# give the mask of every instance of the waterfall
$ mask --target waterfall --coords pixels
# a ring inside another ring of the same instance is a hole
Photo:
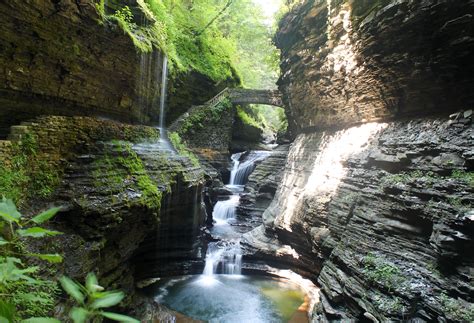
[[[240,239],[241,233],[234,230],[231,224],[236,222],[236,211],[240,201],[240,194],[243,190],[243,187],[248,180],[249,175],[253,172],[258,162],[263,160],[269,156],[271,152],[263,151],[251,151],[248,155],[244,157],[244,152],[234,154],[230,157],[233,163],[230,180],[230,184],[226,186],[234,193],[231,196],[219,201],[215,204],[212,216],[215,222],[213,227],[210,232],[221,239],[219,242],[213,242],[209,244],[205,261],[205,267],[203,272],[204,278],[203,283],[207,285],[213,282],[212,276],[219,272],[226,275],[241,275],[242,261],[242,254],[240,244]]]
[[[162,74],[161,88],[160,105],[159,126],[160,129],[164,131],[165,127],[165,108],[167,92],[167,88],[168,66],[168,59],[166,55],[165,55],[163,59]]]
[[[213,215],[213,219],[223,221],[236,218],[235,217],[236,207],[237,207],[239,203],[240,197],[239,195],[232,195],[228,200],[222,201],[218,201],[215,206],[214,208]]]
[[[253,172],[258,162],[262,161],[270,155],[270,152],[266,151],[253,151],[249,153],[249,154],[243,162],[239,162],[242,155],[242,153],[235,154],[231,157],[234,162],[234,166],[231,173],[230,185],[245,185],[248,180],[249,175]]]
[[[140,67],[138,83],[138,104],[140,112],[140,120],[146,121],[144,117],[159,114],[159,120],[157,128],[160,133],[160,139],[152,145],[148,144],[143,144],[137,145],[137,149],[157,149],[162,151],[166,151],[174,155],[176,152],[169,140],[167,135],[166,128],[165,117],[167,93],[168,75],[168,59],[166,55],[161,56],[157,50],[151,53],[141,53],[140,60]],[[157,111],[158,105],[158,96],[159,98],[159,112]]]

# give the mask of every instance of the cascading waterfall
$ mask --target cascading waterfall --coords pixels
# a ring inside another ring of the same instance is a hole
[[[248,275],[242,275],[242,252],[240,241],[243,233],[248,232],[249,228],[244,222],[237,218],[236,212],[248,175],[237,185],[227,185],[228,189],[232,191],[232,195],[224,197],[216,203],[213,212],[214,226],[209,230],[213,240],[208,245],[204,269],[202,275],[178,278],[164,279],[156,297],[157,301],[194,319],[201,319],[207,322],[233,322],[237,323],[244,322],[260,323],[297,321],[306,322],[298,317],[301,313],[305,299],[305,295],[299,287],[280,280],[275,280],[271,278]],[[252,159],[254,164],[269,154],[252,152],[248,154],[239,153],[232,156],[234,174],[238,174],[243,166],[251,171],[256,167],[246,162]]]
[[[240,201],[240,193],[248,180],[248,177],[255,168],[257,163],[263,160],[270,155],[270,152],[264,151],[251,151],[242,163],[240,161],[244,153],[239,153],[232,155],[233,167],[232,167],[230,183],[227,187],[232,190],[233,194],[228,199],[216,202],[213,212],[214,226],[211,231],[212,234],[220,238],[219,242],[210,243],[207,250],[205,268],[203,272],[204,276],[211,277],[219,272],[228,275],[241,275],[242,259],[242,255],[240,245],[240,233],[235,231],[232,227],[232,222],[236,221],[236,210]]]
[[[239,161],[242,155],[242,153],[232,155],[234,162],[234,167],[231,172],[230,185],[245,185],[248,180],[249,175],[253,172],[258,162],[262,161],[270,155],[270,152],[266,151],[251,151],[245,160],[241,164]]]

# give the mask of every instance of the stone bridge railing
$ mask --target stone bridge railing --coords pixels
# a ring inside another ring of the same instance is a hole
[[[259,104],[270,105],[279,107],[283,107],[283,103],[282,96],[281,92],[277,90],[260,90],[248,89],[226,88],[214,97],[205,103],[206,106],[215,106],[225,98],[229,98],[233,104]]]

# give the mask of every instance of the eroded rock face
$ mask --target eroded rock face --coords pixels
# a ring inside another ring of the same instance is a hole
[[[279,81],[280,90],[284,93],[291,129],[294,135],[300,130],[319,129],[393,117],[404,117],[423,114],[443,113],[447,116],[450,111],[468,108],[474,99],[472,88],[474,84],[472,76],[474,65],[471,57],[474,50],[473,25],[474,4],[469,1],[397,1],[393,0],[373,1],[330,1],[308,0],[282,20],[276,38],[277,45],[282,51],[282,76]]]
[[[64,274],[80,281],[90,272],[96,272],[103,286],[126,290],[125,312],[129,310],[132,303],[139,302],[137,284],[142,279],[166,275],[187,273],[186,268],[178,266],[180,259],[186,259],[186,264],[196,263],[202,267],[203,258],[198,253],[200,230],[206,218],[206,212],[202,205],[201,196],[205,182],[205,175],[203,169],[194,165],[189,159],[163,152],[156,143],[159,137],[158,131],[153,127],[125,125],[121,123],[86,117],[49,116],[37,118],[21,126],[24,132],[35,136],[37,144],[34,156],[28,156],[38,162],[43,161],[54,166],[61,178],[60,182],[51,195],[40,199],[36,198],[27,209],[44,208],[48,205],[62,206],[62,210],[50,225],[64,234],[46,241],[52,251],[64,255],[65,262],[57,265],[58,276]],[[153,311],[139,312],[145,315],[157,314],[161,311],[157,306]],[[20,134],[15,132],[11,137],[15,140],[21,139]],[[44,251],[44,246],[29,246]],[[66,312],[55,314],[61,318]]]
[[[160,111],[159,107],[162,69],[164,56],[157,48],[149,53],[141,52],[134,44],[131,38],[112,20],[101,17],[96,7],[99,2],[92,0],[66,0],[50,1],[36,0],[30,1],[12,0],[0,2],[0,35],[0,105],[0,138],[7,136],[10,126],[40,115],[66,115],[99,116],[128,122],[157,123]],[[173,120],[193,104],[204,102],[224,87],[238,83],[236,76],[219,84],[207,77],[194,71],[176,74],[169,84],[169,120]],[[144,15],[135,1],[128,2],[140,25]],[[107,14],[113,14],[114,10],[108,9]]]
[[[473,288],[471,283],[474,264],[470,255],[474,244],[474,226],[472,221],[473,197],[473,126],[440,119],[416,120],[404,122],[371,123],[338,131],[319,132],[299,135],[290,150],[285,173],[274,200],[263,216],[264,226],[246,236],[248,248],[256,248],[255,255],[288,263],[314,277],[321,286],[322,298],[313,318],[317,321],[340,319],[366,319],[370,316],[381,321],[415,319],[432,321],[439,317],[457,321],[472,321]]]
[[[282,145],[271,151],[269,156],[256,166],[255,170],[251,173],[245,186],[245,192],[241,196],[239,205],[237,209],[238,216],[251,226],[261,223],[261,217],[263,213],[267,208],[275,195],[278,185],[281,180],[286,162],[286,158],[288,153],[289,145]]]

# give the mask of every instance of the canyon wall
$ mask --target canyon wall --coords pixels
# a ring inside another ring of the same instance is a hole
[[[8,135],[10,126],[40,115],[77,115],[105,117],[128,122],[156,123],[159,117],[159,106],[163,53],[154,47],[152,52],[143,52],[113,19],[105,18],[99,13],[97,1],[89,0],[75,1],[69,0],[47,1],[39,0],[27,1],[13,0],[0,3],[0,85],[0,138]],[[170,119],[186,111],[192,104],[206,101],[226,86],[226,81],[219,85],[208,77],[194,71],[170,75],[171,81],[169,85]],[[147,20],[137,1],[128,1],[139,23],[146,24]],[[108,13],[113,14],[113,9],[107,8]]]
[[[467,1],[306,1],[283,18],[275,40],[282,51],[282,76],[279,82],[287,107],[291,133],[295,139],[290,149],[283,176],[273,201],[263,215],[264,224],[246,235],[243,243],[247,259],[264,259],[275,265],[292,268],[317,282],[321,288],[321,299],[311,316],[317,322],[348,320],[366,321],[469,322],[474,319],[473,259],[474,235],[473,209],[474,177],[472,106],[473,65],[470,58],[473,52],[473,3]]]
[[[291,127],[296,131],[318,129],[383,119],[440,113],[447,115],[452,111],[466,108],[473,104],[474,96],[472,91],[474,66],[471,56],[474,49],[472,16],[474,12],[474,5],[469,1],[392,1],[388,0],[370,1],[328,1],[313,0],[305,2],[282,19],[275,40],[282,53],[282,76],[279,81],[280,90],[285,93]]]
[[[30,252],[56,252],[64,256],[62,264],[49,264],[56,276],[66,275],[80,281],[90,272],[95,272],[104,286],[125,290],[128,298],[122,306],[127,312],[135,308],[134,315],[160,315],[167,310],[154,305],[151,299],[141,298],[138,288],[141,280],[160,275],[174,275],[186,273],[185,268],[165,268],[164,264],[177,263],[181,256],[189,264],[193,260],[202,267],[203,260],[198,251],[200,230],[206,220],[206,213],[202,205],[201,197],[205,182],[203,170],[191,162],[188,158],[164,153],[156,143],[159,137],[159,131],[152,127],[127,125],[122,123],[88,117],[42,116],[14,127],[8,141],[4,141],[0,153],[1,189],[3,193],[6,178],[12,177],[16,179],[14,185],[20,192],[19,204],[26,215],[53,206],[61,206],[61,211],[50,224],[50,228],[64,233],[60,236],[46,239],[40,244],[28,241],[27,247]],[[54,316],[63,318],[66,314],[65,304],[60,303]],[[158,266],[150,266],[150,261],[155,261],[158,257]],[[24,159],[20,167],[14,165]],[[5,190],[9,195],[14,191]]]

